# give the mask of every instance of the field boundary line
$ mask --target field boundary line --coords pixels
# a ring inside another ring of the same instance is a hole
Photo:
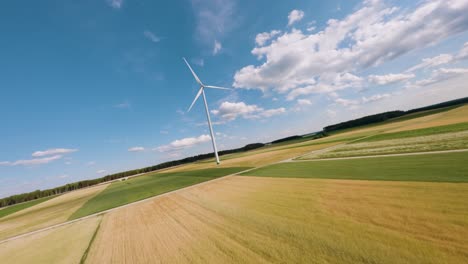
[[[182,191],[201,186],[206,184],[216,182],[214,181],[219,181],[232,176],[243,173],[248,172],[252,170],[266,166],[271,165],[271,164],[266,165],[252,168],[241,171],[209,180],[196,184],[185,187],[154,196],[116,207],[86,216],[65,222],[57,224],[47,227],[26,233],[14,236],[0,241],[0,245],[1,244],[32,235],[64,226],[71,224],[94,217],[108,213],[117,210],[137,204],[146,202],[155,199],[166,196]]]
[[[359,159],[371,158],[388,157],[406,156],[419,155],[440,154],[448,153],[467,152],[468,150],[468,149],[458,149],[456,150],[447,150],[437,151],[417,152],[401,153],[389,154],[375,155],[361,156],[341,157],[331,158],[313,159],[291,160],[287,161],[290,162],[304,162],[319,161],[338,160]]]

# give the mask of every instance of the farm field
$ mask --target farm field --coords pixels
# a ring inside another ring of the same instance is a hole
[[[0,244],[0,255],[2,263],[13,263],[17,264],[38,263],[61,263],[65,264],[74,263],[79,263],[89,244],[101,220],[101,217],[95,217],[81,221],[54,229],[35,234],[16,240]]]
[[[233,176],[201,186],[162,197],[106,214],[103,219],[100,229],[90,249],[85,263],[286,263],[428,263],[465,263],[468,259],[468,203],[468,184],[342,180],[302,179]]]
[[[372,137],[367,138],[339,146],[340,147],[322,153],[316,152],[297,158],[301,160],[312,159],[347,157],[378,155],[390,154],[437,151],[446,150],[468,149],[468,127],[466,131],[439,134],[424,136],[415,136],[403,137],[396,139],[371,140],[374,138]]]
[[[68,218],[71,220],[109,209],[153,196],[171,191],[209,180],[238,172],[249,168],[243,167],[234,167],[232,168],[210,169],[185,172],[167,173],[155,173],[130,179],[126,181],[112,183],[109,187],[88,201]]]
[[[435,111],[430,115],[416,115],[411,119],[391,120],[379,124],[337,133],[317,140],[295,140],[267,146],[251,151],[222,156],[222,166],[215,166],[212,159],[197,162],[91,188],[68,193],[14,212],[0,218],[0,240],[151,197],[157,197],[83,220],[0,244],[0,258],[17,263],[62,263],[205,263],[303,263],[312,261],[317,263],[464,263],[468,261],[468,176],[468,152],[460,152],[403,156],[332,160],[316,160],[328,157],[348,157],[424,151],[466,149],[468,142],[468,108],[464,106],[443,111]],[[254,167],[258,168],[241,175],[209,181]],[[206,183],[161,196],[156,196],[202,182]],[[301,159],[278,163],[305,154]]]
[[[376,180],[395,181],[416,181],[439,182],[468,182],[468,166],[465,165],[468,158],[468,151],[465,152],[403,156],[385,157],[379,157],[356,159],[307,161],[288,162],[271,165],[244,173],[242,175],[270,177],[308,178],[341,179]]]
[[[1,208],[0,211],[0,218],[12,214],[16,212],[30,207],[46,201],[56,197],[57,196],[51,196],[49,197],[45,197],[30,201],[18,204],[13,205],[5,208]]]
[[[72,192],[64,194],[26,209],[16,212],[0,219],[0,239],[3,239],[43,228],[52,225],[64,222],[88,200],[106,188],[107,184],[93,187]]]

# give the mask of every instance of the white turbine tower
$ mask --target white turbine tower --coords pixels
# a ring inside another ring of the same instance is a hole
[[[193,70],[190,65],[184,57],[183,59],[187,65],[196,81],[200,86],[200,88],[197,94],[189,108],[188,111],[189,112],[197,100],[200,96],[201,95],[203,95],[203,97],[205,108],[208,123],[210,131],[213,148],[215,155],[217,165],[218,164],[220,164],[215,138],[210,117],[209,111],[205,94],[204,89],[207,88],[218,89],[227,90],[231,90],[230,88],[220,87],[218,86],[204,85],[196,74]]]

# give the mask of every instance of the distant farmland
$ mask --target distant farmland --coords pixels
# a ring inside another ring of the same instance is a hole
[[[214,166],[212,158],[169,169],[162,173],[152,173],[122,181],[72,192],[53,198],[0,210],[0,253],[0,260],[12,263],[220,263],[468,263],[468,154],[466,150],[468,145],[468,105],[405,116],[377,124],[335,132],[330,136],[313,140],[302,138],[262,147],[254,150],[224,155],[222,166]],[[76,222],[2,243],[3,239],[65,222],[76,218]],[[427,153],[420,155],[365,157],[371,155],[415,153],[420,151]],[[117,209],[80,221],[81,217],[112,208]],[[243,171],[248,168],[255,168],[239,176],[222,177]],[[442,153],[428,153],[437,150],[457,150],[462,152]],[[324,158],[345,158],[338,160],[320,160]],[[117,207],[137,201],[141,202],[118,208]]]

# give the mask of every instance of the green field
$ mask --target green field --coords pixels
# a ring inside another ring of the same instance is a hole
[[[414,137],[377,141],[345,144],[323,153],[313,153],[297,158],[303,160],[314,159],[335,158],[346,157],[367,156],[404,153],[425,152],[448,150],[453,150],[468,149],[468,129],[467,131],[448,133],[426,136]]]
[[[83,206],[70,216],[69,220],[71,220],[109,209],[147,198],[192,185],[248,169],[245,167],[233,167],[231,168],[221,168],[169,173],[156,173],[144,176],[137,177],[126,181],[112,183],[109,187],[85,203]]]
[[[291,162],[276,164],[247,172],[241,175],[253,176],[297,178],[347,179],[368,180],[405,181],[444,182],[468,182],[468,167],[466,163],[468,160],[468,152],[462,152],[458,153],[432,154],[404,156],[352,159],[342,160],[334,160]]]
[[[468,130],[468,122],[463,123],[441,126],[431,127],[427,128],[404,131],[389,133],[385,133],[376,135],[359,140],[354,141],[353,143],[366,142],[386,140],[394,139],[398,139],[411,137],[415,137],[433,135],[453,132],[457,132],[464,131]]]
[[[38,199],[22,203],[10,206],[3,209],[0,209],[0,218],[1,218],[27,208],[38,204],[58,196],[50,196],[48,197],[40,198]]]

